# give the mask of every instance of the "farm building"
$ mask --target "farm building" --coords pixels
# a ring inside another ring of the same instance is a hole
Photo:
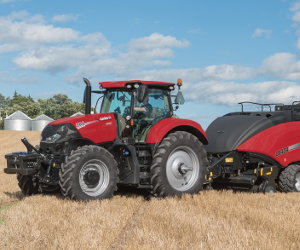
[[[42,131],[47,124],[52,121],[53,121],[53,119],[44,114],[41,115],[32,120],[32,130]]]
[[[4,119],[4,129],[7,130],[20,130],[18,131],[25,130],[31,130],[31,125],[32,119],[22,112],[21,111],[17,111],[15,112]]]

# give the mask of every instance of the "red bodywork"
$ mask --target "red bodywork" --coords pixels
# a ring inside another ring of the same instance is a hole
[[[237,147],[238,151],[259,153],[270,157],[277,161],[281,165],[285,167],[292,163],[300,160],[300,122],[288,122],[271,127],[259,133]]]
[[[83,138],[90,140],[96,144],[106,142],[110,142],[114,141],[117,137],[117,127],[115,118],[113,113],[107,113],[105,114],[99,114],[87,115],[65,118],[61,119],[51,122],[50,125],[55,125],[69,123],[73,125],[76,128]]]
[[[158,143],[171,131],[178,128],[179,129],[186,130],[196,134],[203,144],[207,144],[208,139],[205,132],[199,124],[193,121],[185,119],[173,118],[167,118],[160,121],[153,126],[148,134],[146,139],[146,143]]]
[[[114,81],[102,82],[98,83],[103,87],[101,88],[122,88],[126,87],[127,84],[134,83],[138,83],[148,85],[165,86],[172,86],[176,84],[174,83],[167,82],[151,81],[147,81],[135,80],[132,80],[128,81]]]
[[[110,142],[114,141],[117,137],[117,126],[115,118],[113,113],[109,113],[105,114],[99,114],[79,116],[60,119],[56,121],[51,122],[50,125],[54,125],[68,123],[72,124],[79,132],[83,138],[87,139],[91,141],[96,144],[106,142]],[[167,118],[160,121],[152,127],[146,138],[146,143],[159,143],[170,131],[179,130],[183,130],[188,131],[196,135],[200,140],[203,144],[207,144],[208,140],[206,134],[202,128],[199,124],[193,121],[185,119],[173,118]],[[174,86],[176,83],[165,82],[151,81],[131,80],[129,81],[120,81],[100,82],[99,84],[104,88],[126,88],[126,85],[136,83],[148,85],[154,85],[164,87]]]

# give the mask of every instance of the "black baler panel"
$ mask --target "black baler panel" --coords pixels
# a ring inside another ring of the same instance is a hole
[[[244,142],[251,137],[260,132],[274,125],[271,119],[265,116],[245,115],[227,115],[218,118],[212,122],[206,131],[208,138],[209,143],[206,147],[206,151],[210,153],[222,153],[231,151],[236,149],[240,144]]]

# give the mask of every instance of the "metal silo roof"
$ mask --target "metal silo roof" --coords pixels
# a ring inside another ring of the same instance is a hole
[[[44,114],[43,114],[39,116],[32,120],[35,121],[41,121],[39,120],[48,121],[53,121],[53,119],[48,116]]]
[[[26,115],[26,114],[21,111],[17,111],[7,117],[7,118],[4,119],[6,120],[31,120],[31,118]]]
[[[80,112],[76,112],[78,113],[74,113],[72,116],[71,114],[71,117],[84,115],[84,114]]]

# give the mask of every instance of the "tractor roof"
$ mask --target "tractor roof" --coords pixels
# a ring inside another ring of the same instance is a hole
[[[130,81],[114,81],[102,82],[98,83],[103,87],[101,88],[123,88],[127,86],[129,84],[140,83],[138,84],[150,85],[160,87],[166,87],[173,86],[176,84],[174,83],[167,82],[151,81],[150,81],[132,80],[128,80]]]

